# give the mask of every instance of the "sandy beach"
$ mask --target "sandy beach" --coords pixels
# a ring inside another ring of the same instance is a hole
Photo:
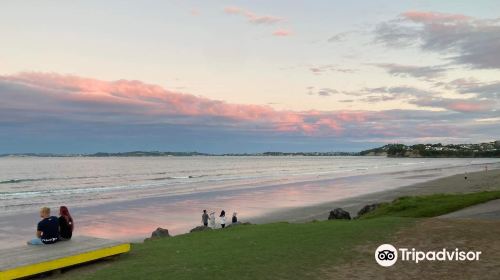
[[[484,171],[473,172],[467,174],[467,180],[464,179],[464,174],[459,174],[415,184],[381,192],[377,192],[355,197],[308,207],[302,207],[280,211],[264,216],[255,218],[253,221],[257,223],[265,223],[277,221],[300,222],[305,222],[313,220],[323,220],[327,219],[329,212],[335,208],[342,208],[350,212],[352,217],[355,217],[358,212],[364,205],[382,202],[387,202],[402,196],[423,195],[439,193],[460,193],[496,190],[500,189],[500,170],[497,165],[495,169]]]

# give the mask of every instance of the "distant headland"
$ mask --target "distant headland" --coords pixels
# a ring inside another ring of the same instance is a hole
[[[390,144],[380,147],[360,152],[360,156],[376,156],[399,157],[455,157],[459,158],[490,157],[500,157],[500,141],[496,141],[476,144],[452,144],[444,145],[440,143],[436,144],[418,144],[414,145],[394,144]]]

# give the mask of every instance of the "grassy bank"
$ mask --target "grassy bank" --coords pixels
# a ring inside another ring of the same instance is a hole
[[[331,221],[296,224],[281,223],[243,226],[221,230],[189,234],[134,245],[130,254],[123,256],[109,267],[88,275],[76,275],[72,273],[64,276],[68,279],[146,279],[294,279],[321,278],[321,268],[331,266],[354,257],[351,250],[355,246],[368,241],[381,242],[388,240],[390,233],[401,227],[412,223],[414,219],[392,218],[359,221]]]
[[[371,252],[380,244],[391,241],[394,233],[409,227],[422,220],[417,218],[437,216],[500,197],[500,191],[463,194],[435,195],[399,198],[391,203],[384,204],[376,210],[357,220],[346,221],[342,220],[315,222],[300,224],[277,223],[271,224],[242,226],[220,230],[200,232],[147,242],[143,244],[134,244],[131,253],[125,255],[101,269],[94,271],[71,271],[58,277],[65,279],[225,279],[325,279],[331,276],[331,268],[343,264],[355,262],[361,258],[366,259],[371,257],[354,249],[364,245]]]
[[[438,194],[423,196],[408,196],[399,198],[390,203],[382,203],[376,210],[360,217],[363,219],[367,218],[390,217],[412,217],[416,218],[427,217],[433,217],[442,215],[462,209],[474,205],[486,202],[495,199],[500,199],[500,191],[487,191],[483,192],[460,194]]]

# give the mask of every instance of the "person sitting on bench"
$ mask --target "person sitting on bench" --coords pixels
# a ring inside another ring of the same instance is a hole
[[[60,209],[60,217],[58,218],[59,226],[60,237],[60,241],[64,241],[69,240],[71,239],[74,227],[74,224],[73,219],[67,207],[65,206],[61,206]]]
[[[36,245],[51,244],[56,243],[59,239],[59,225],[58,218],[50,215],[50,208],[46,207],[42,207],[40,211],[40,216],[42,219],[37,226],[37,230],[36,234],[37,238],[35,238],[27,242],[29,246],[30,245]]]

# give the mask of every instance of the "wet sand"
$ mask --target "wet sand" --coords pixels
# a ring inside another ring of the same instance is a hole
[[[495,190],[500,190],[500,169],[493,169],[493,170],[473,172],[467,174],[467,180],[464,179],[464,174],[459,174],[390,190],[372,193],[364,195],[321,204],[312,206],[282,210],[260,217],[255,218],[253,221],[257,223],[266,223],[278,221],[299,222],[305,222],[313,220],[326,220],[330,211],[337,207],[342,208],[350,213],[351,217],[355,217],[360,209],[365,205],[382,202],[388,202],[402,196],[421,195],[440,193],[460,193],[484,191]],[[433,177],[427,173],[426,175],[414,175],[410,177],[421,176],[426,176]]]

